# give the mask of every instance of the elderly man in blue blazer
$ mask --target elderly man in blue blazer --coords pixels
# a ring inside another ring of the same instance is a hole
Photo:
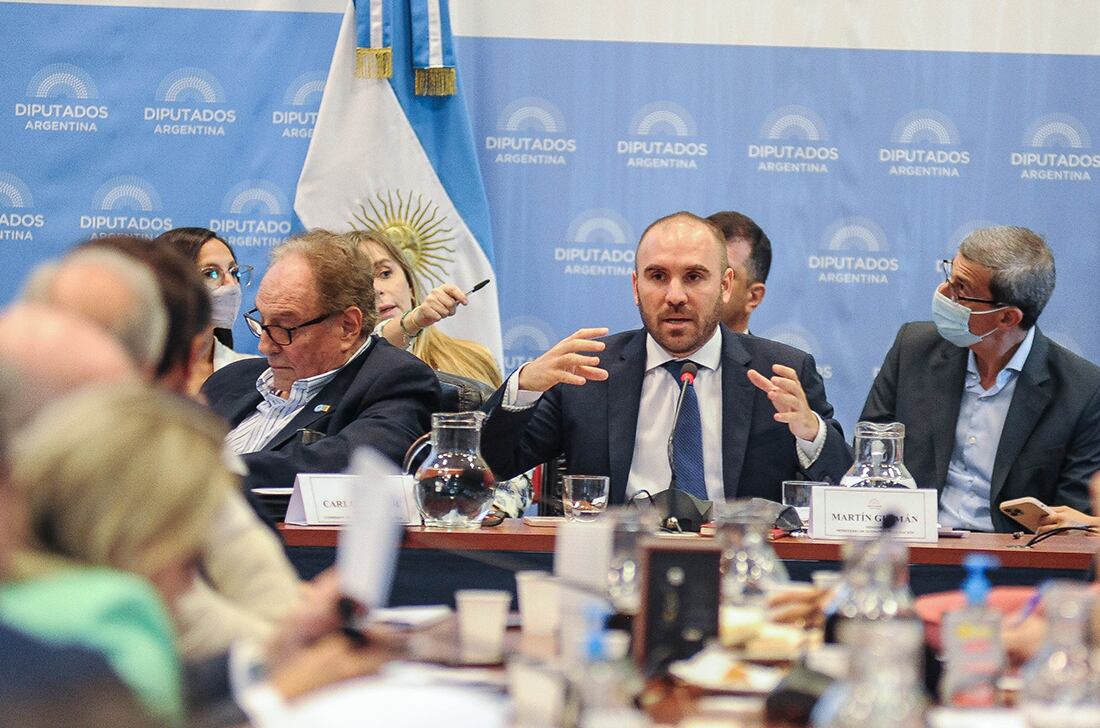
[[[288,486],[298,473],[342,473],[355,449],[367,444],[399,464],[410,444],[430,428],[430,414],[437,409],[441,390],[432,369],[415,357],[370,334],[376,316],[372,265],[364,252],[337,235],[317,229],[287,242],[273,253],[273,263],[260,285],[254,310],[245,316],[251,331],[260,339],[260,351],[267,359],[249,359],[226,366],[211,376],[202,389],[212,409],[226,418],[233,428],[225,440],[229,448],[241,455],[249,470],[247,486]]]
[[[732,282],[723,235],[712,223],[684,211],[656,221],[646,229],[638,245],[632,283],[644,328],[608,336],[605,328],[581,329],[514,373],[486,405],[490,415],[483,430],[482,451],[497,477],[508,477],[564,453],[569,473],[610,475],[611,501],[618,504],[643,490],[652,494],[668,488],[675,467],[677,487],[700,498],[712,500],[757,496],[779,501],[783,479],[839,480],[851,463],[851,453],[827,399],[811,355],[777,342],[733,332],[719,323],[722,304],[729,300]],[[699,371],[687,386],[675,434],[673,469],[665,451],[683,378],[682,363],[690,360]]]

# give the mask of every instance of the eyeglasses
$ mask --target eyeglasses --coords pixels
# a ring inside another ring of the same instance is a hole
[[[338,312],[331,312],[318,317],[293,327],[286,327],[275,325],[266,325],[253,315],[260,313],[254,308],[243,316],[251,333],[259,339],[265,331],[274,344],[281,346],[289,346],[292,342],[292,336],[294,331],[320,323]]]
[[[951,280],[952,274],[952,261],[948,260],[939,260],[940,266],[945,276],[945,280],[949,297],[954,301],[963,301],[986,304],[996,306],[1002,306],[1007,305],[995,300],[965,296],[960,294],[957,289],[955,283]]]
[[[200,274],[208,287],[215,288],[226,282],[228,277],[234,278],[241,286],[246,287],[250,285],[252,278],[253,266],[249,265],[237,266],[230,267],[228,271],[223,271],[220,267],[213,265],[209,265],[200,269]]]

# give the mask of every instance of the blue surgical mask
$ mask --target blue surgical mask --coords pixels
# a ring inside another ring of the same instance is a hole
[[[937,289],[934,293],[932,304],[932,316],[937,329],[942,338],[959,347],[966,348],[978,343],[995,331],[994,329],[983,335],[977,335],[971,332],[969,326],[970,316],[995,312],[1005,308],[1004,306],[986,311],[974,312],[967,307],[950,299]]]

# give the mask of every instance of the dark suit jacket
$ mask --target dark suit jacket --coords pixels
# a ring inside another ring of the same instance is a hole
[[[1100,468],[1100,368],[1057,345],[1036,329],[1032,349],[1019,375],[995,457],[991,486],[991,509],[994,528],[1004,533],[1020,529],[1017,524],[999,512],[1001,502],[1030,495],[1049,505],[1067,505],[1089,513],[1088,478]],[[903,324],[869,393],[860,419],[878,422],[900,421],[906,426],[904,462],[920,487],[933,487],[942,492],[955,443],[955,432],[965,381],[968,351],[944,340],[929,321]]]
[[[77,645],[57,644],[43,641],[0,623],[0,704],[17,697],[37,696],[43,698],[79,688],[111,686],[122,694],[125,690],[106,660],[100,653]]]
[[[646,356],[645,331],[641,329],[608,336],[600,360],[610,377],[604,382],[589,381],[582,386],[558,385],[546,392],[534,407],[513,413],[500,406],[505,387],[498,390],[486,405],[490,415],[483,428],[482,453],[497,477],[508,478],[564,453],[569,473],[604,474],[611,476],[611,502],[623,503],[634,450]],[[726,498],[760,496],[779,502],[782,480],[804,477],[797,457],[795,440],[787,425],[774,421],[775,410],[765,395],[747,380],[747,370],[753,368],[770,377],[774,362],[790,366],[797,372],[813,409],[825,420],[828,435],[819,458],[809,470],[809,479],[838,481],[852,462],[851,451],[825,397],[824,385],[809,354],[777,342],[732,332],[722,325],[722,460]]]
[[[367,444],[400,465],[408,446],[419,436],[430,429],[430,415],[438,409],[440,387],[434,372],[421,360],[377,338],[369,349],[347,365],[260,451],[242,456],[250,471],[245,486],[291,486],[297,473],[332,473],[345,471],[354,450]],[[256,379],[269,366],[264,359],[246,359],[229,365],[214,373],[202,387],[210,407],[235,427],[256,409],[262,398],[256,388]],[[308,445],[302,444],[297,433],[302,427],[325,433],[325,437]]]

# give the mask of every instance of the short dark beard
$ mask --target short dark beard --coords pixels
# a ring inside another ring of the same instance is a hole
[[[654,340],[664,349],[675,356],[688,356],[696,351],[709,341],[721,321],[722,302],[719,296],[709,315],[703,319],[699,337],[692,341],[688,348],[678,351],[672,349],[663,342],[655,331],[656,326],[651,327],[646,319],[646,315],[639,303],[638,306],[639,314],[645,329]]]

